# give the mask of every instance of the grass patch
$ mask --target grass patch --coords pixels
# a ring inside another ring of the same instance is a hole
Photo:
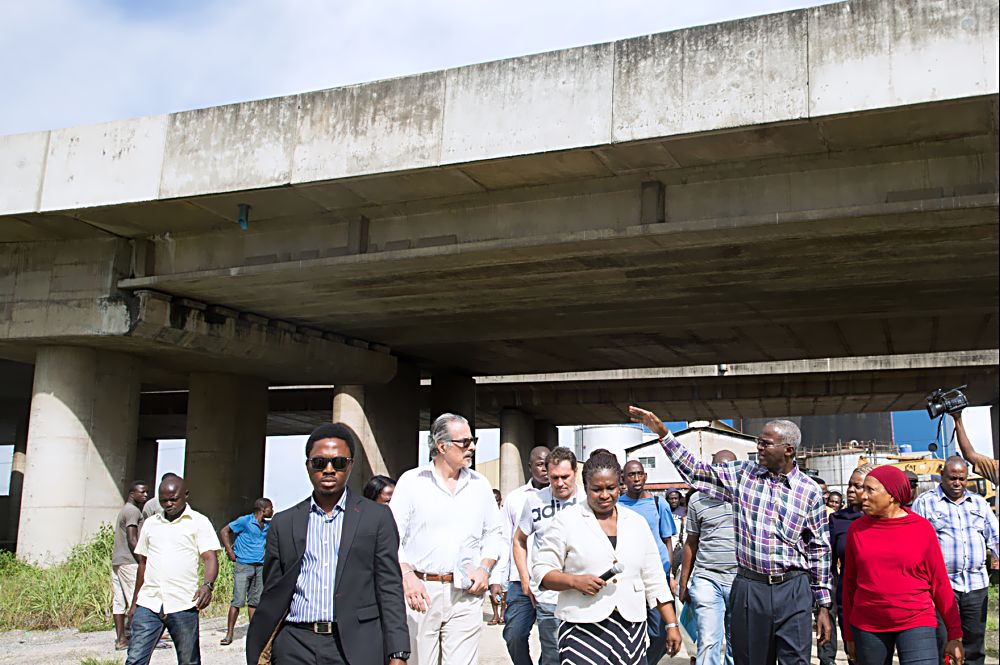
[[[12,553],[0,551],[0,630],[36,630],[60,628],[75,628],[85,632],[113,630],[111,611],[111,556],[114,542],[113,531],[109,524],[103,524],[90,542],[76,547],[64,563],[48,568],[41,568],[17,559]],[[233,564],[222,554],[220,558],[220,572],[217,580],[212,604],[203,612],[203,616],[222,616],[226,614],[232,595],[232,578]],[[102,665],[105,661],[93,661]]]
[[[985,644],[985,650],[988,655],[994,658],[1000,656],[1000,647],[997,646],[1000,641],[1000,605],[1000,600],[998,600],[998,595],[1000,588],[995,581],[990,587],[988,593],[988,605],[987,622]]]
[[[122,665],[124,661],[109,659],[101,659],[90,657],[88,657],[83,659],[80,663],[80,665]]]

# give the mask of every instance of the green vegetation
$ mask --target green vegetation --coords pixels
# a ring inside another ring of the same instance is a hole
[[[110,564],[113,545],[113,529],[105,523],[91,542],[75,548],[66,562],[51,568],[40,568],[19,560],[10,552],[0,552],[0,630],[36,630],[58,628],[76,628],[85,632],[112,629],[111,611]],[[223,616],[227,611],[232,592],[232,563],[220,552],[220,571],[211,605],[205,612],[205,616]],[[92,661],[103,665],[105,661]]]
[[[987,655],[995,658],[1000,656],[1000,648],[998,648],[998,642],[1000,642],[1000,615],[1000,601],[998,601],[998,590],[1000,587],[995,581],[990,587],[988,593],[988,606],[985,648]]]
[[[116,660],[110,659],[100,659],[89,657],[83,659],[80,663],[80,665],[122,665],[123,661]]]

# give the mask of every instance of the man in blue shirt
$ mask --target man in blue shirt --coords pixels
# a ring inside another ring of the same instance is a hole
[[[627,493],[619,497],[619,504],[636,512],[646,519],[658,547],[661,563],[669,580],[670,576],[672,538],[676,532],[675,522],[669,504],[658,497],[643,496],[647,475],[642,464],[636,460],[630,460],[624,465],[623,474]],[[666,633],[660,616],[655,607],[648,612],[647,627],[650,642],[647,652],[647,662],[651,665],[655,665],[666,652]]]
[[[963,636],[962,640],[966,665],[981,665],[985,660],[984,649],[988,601],[989,574],[987,568],[987,550],[992,551],[994,556],[998,556],[998,522],[985,499],[967,489],[968,470],[966,460],[954,455],[945,462],[939,486],[920,495],[913,504],[912,511],[928,520],[936,531],[961,617]],[[939,647],[942,651],[947,639],[939,618]]]
[[[261,596],[263,585],[263,566],[266,538],[270,521],[274,512],[272,502],[266,498],[259,498],[254,505],[254,512],[235,519],[219,531],[220,539],[230,560],[235,563],[234,571],[233,598],[229,609],[226,635],[219,643],[225,646],[232,643],[234,630],[240,608],[246,604],[249,618],[252,618]]]

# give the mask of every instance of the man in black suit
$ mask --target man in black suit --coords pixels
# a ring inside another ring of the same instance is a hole
[[[356,449],[361,445],[356,433],[347,425],[335,423],[320,426],[310,436],[306,445],[306,467],[315,491],[309,498],[273,517],[267,537],[264,561],[264,591],[247,633],[246,653],[248,665],[386,665],[403,665],[409,656],[409,640],[398,556],[398,531],[389,509],[346,489]]]

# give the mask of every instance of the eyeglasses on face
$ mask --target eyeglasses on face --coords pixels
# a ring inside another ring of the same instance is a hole
[[[478,437],[470,437],[472,438],[454,439],[449,439],[450,442],[459,446],[460,448],[465,449],[469,448],[469,447],[478,443]]]
[[[308,460],[310,467],[314,471],[325,471],[328,465],[332,465],[335,471],[341,471],[345,470],[352,460],[352,458],[340,456],[334,457],[318,457],[313,457]]]
[[[782,442],[771,442],[759,437],[756,440],[756,446],[759,448],[765,448],[782,446],[785,444]]]

